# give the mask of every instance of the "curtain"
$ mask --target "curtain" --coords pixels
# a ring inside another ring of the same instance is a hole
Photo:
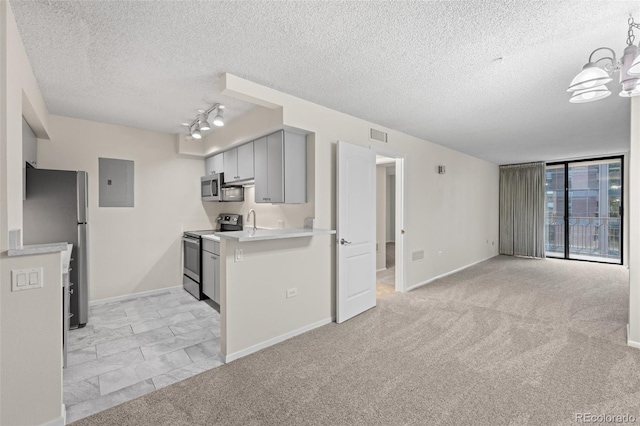
[[[544,219],[545,185],[545,164],[540,162],[524,164],[500,166],[499,196],[500,202],[500,227],[499,250],[500,254],[535,257],[540,258],[545,258]]]

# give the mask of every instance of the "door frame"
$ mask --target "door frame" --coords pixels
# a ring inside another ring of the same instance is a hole
[[[405,205],[406,199],[405,188],[406,190],[406,155],[402,153],[384,148],[372,148],[377,156],[379,155],[395,159],[396,174],[395,183],[395,260],[396,267],[395,276],[395,288],[396,292],[406,292],[406,267],[407,266],[406,251],[405,227],[406,211]]]
[[[625,175],[625,154],[619,154],[603,157],[579,158],[568,160],[549,162],[545,163],[545,175],[547,166],[555,166],[564,165],[565,184],[564,197],[565,195],[564,206],[565,213],[564,218],[565,222],[564,249],[564,257],[549,256],[549,258],[586,262],[598,263],[616,265],[624,265],[624,256],[625,228],[624,224],[626,216],[625,193],[627,190]],[[618,159],[621,165],[621,183],[622,187],[620,193],[620,202],[621,206],[620,219],[620,262],[617,263],[594,260],[573,258],[569,257],[569,225],[568,221],[569,217],[569,194],[568,177],[569,165],[572,163],[577,163],[593,161],[598,161],[613,160]]]

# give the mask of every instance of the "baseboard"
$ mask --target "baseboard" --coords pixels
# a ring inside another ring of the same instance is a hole
[[[640,342],[630,340],[629,337],[630,331],[630,327],[628,323],[627,325],[627,344],[628,346],[640,349]]]
[[[308,325],[270,339],[231,354],[225,355],[223,353],[223,361],[227,363],[246,356],[268,347],[276,344],[319,327],[323,326],[332,322],[336,319],[332,317]]]
[[[62,404],[61,412],[62,414],[61,416],[53,420],[41,424],[41,426],[65,426],[66,422],[66,409],[65,404]]]
[[[145,296],[149,296],[161,293],[175,289],[182,288],[182,284],[177,286],[167,287],[165,288],[152,290],[120,296],[113,297],[90,301],[89,304],[91,306],[99,305],[113,302],[132,299]]]
[[[498,255],[493,255],[486,258],[477,261],[456,269],[440,275],[414,285],[406,289],[405,292],[411,291],[425,285],[437,280],[453,274],[461,271],[477,264],[486,261]]]
[[[385,268],[383,268],[376,270],[376,273],[379,272],[387,270],[386,266]]]

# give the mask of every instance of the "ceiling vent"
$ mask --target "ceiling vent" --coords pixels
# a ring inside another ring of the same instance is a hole
[[[371,128],[370,131],[370,139],[372,140],[379,141],[385,143],[389,142],[388,141],[387,136],[388,136],[386,132],[382,132],[382,131]]]

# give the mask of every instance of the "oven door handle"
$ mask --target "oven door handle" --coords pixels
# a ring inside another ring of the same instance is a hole
[[[186,243],[189,243],[194,244],[199,246],[200,244],[200,243],[199,239],[197,239],[186,237],[182,237],[182,241]]]

